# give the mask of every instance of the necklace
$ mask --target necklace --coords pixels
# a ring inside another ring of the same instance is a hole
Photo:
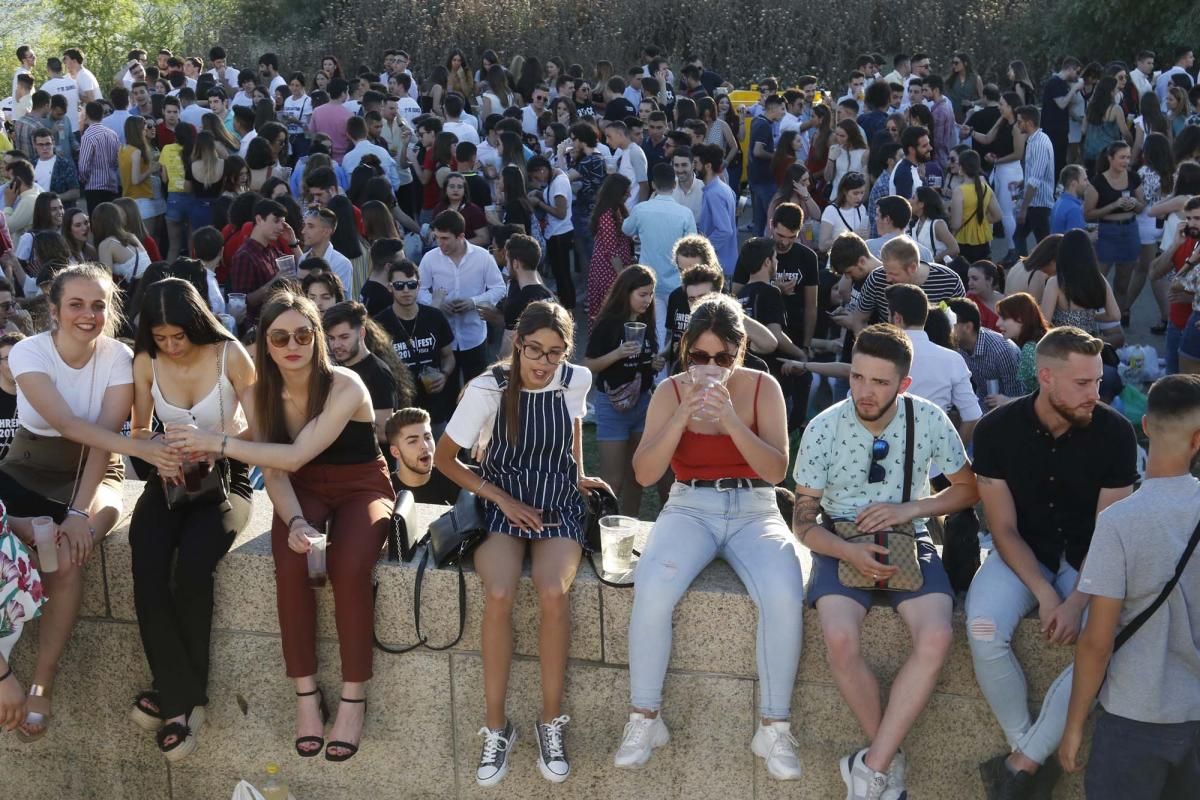
[[[419,327],[419,317],[414,317],[411,329],[407,324],[405,320],[394,314],[405,335],[406,341],[411,351],[415,350],[415,339],[417,331]]]

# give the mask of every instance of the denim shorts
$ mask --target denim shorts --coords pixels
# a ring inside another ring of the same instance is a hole
[[[594,394],[594,403],[597,432],[596,437],[597,441],[627,441],[635,434],[643,433],[645,425],[645,419],[650,399],[650,393],[644,390],[636,406],[625,412],[616,411],[604,391],[598,389]]]
[[[1097,258],[1101,264],[1135,262],[1139,259],[1141,243],[1138,225],[1135,218],[1125,222],[1107,222],[1102,220],[1099,224],[1099,232],[1096,244]]]
[[[840,583],[838,576],[838,560],[832,557],[814,553],[810,580],[806,593],[809,606],[815,608],[820,597],[830,595],[848,597],[869,610],[875,597],[886,598],[894,609],[907,600],[931,594],[943,594],[953,598],[954,594],[940,557],[931,541],[924,539],[917,539],[918,558],[924,580],[923,585],[919,590],[908,592],[849,588]]]
[[[169,192],[167,198],[167,206],[165,214],[167,220],[173,222],[186,222],[190,219],[191,215],[194,198],[190,193],[182,192]]]
[[[1193,310],[1189,317],[1187,322],[1182,331],[1178,346],[1178,354],[1193,360],[1200,360],[1200,330],[1197,326],[1200,322],[1200,312]]]

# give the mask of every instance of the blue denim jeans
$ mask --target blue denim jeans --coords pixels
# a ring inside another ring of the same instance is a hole
[[[1085,779],[1085,789],[1087,800],[1182,800],[1195,797],[1200,786],[1200,721],[1167,724],[1142,722],[1103,712],[1096,723]]]
[[[774,183],[760,184],[750,183],[753,218],[753,228],[750,235],[757,237],[763,236],[767,223],[767,212],[771,201],[778,188]]]
[[[673,610],[698,574],[716,557],[721,557],[735,570],[759,610],[756,647],[762,718],[787,720],[801,650],[804,582],[794,536],[778,512],[773,488],[719,490],[676,483],[650,534],[649,542],[636,568],[634,601],[629,628],[631,702],[634,707],[658,711],[662,702],[662,689],[671,651]],[[729,624],[723,619],[712,618],[711,625]]]
[[[1182,337],[1182,330],[1172,323],[1168,322],[1165,338],[1165,358],[1167,374],[1179,374],[1179,347]]]
[[[977,680],[997,719],[1010,746],[1041,765],[1056,750],[1064,731],[1070,696],[1073,667],[1068,667],[1055,680],[1047,692],[1036,722],[1031,720],[1025,675],[1012,650],[1012,638],[1021,619],[1038,607],[1037,599],[996,551],[992,551],[973,579],[966,598],[967,632]],[[1043,575],[1063,599],[1074,590],[1078,572],[1064,560],[1056,574],[1039,563]]]

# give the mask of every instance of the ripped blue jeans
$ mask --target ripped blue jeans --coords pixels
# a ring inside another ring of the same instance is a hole
[[[662,690],[672,645],[672,617],[674,609],[697,575],[715,558],[722,557],[737,573],[758,609],[757,648],[761,716],[768,719],[788,719],[802,642],[803,604],[803,577],[794,536],[777,509],[773,488],[721,490],[674,483],[667,502],[654,525],[635,574],[635,594],[629,629],[631,704],[636,708],[658,711],[662,703]],[[729,624],[720,618],[713,618],[711,625]]]

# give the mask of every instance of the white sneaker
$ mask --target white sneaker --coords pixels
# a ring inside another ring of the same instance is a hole
[[[517,731],[512,722],[508,721],[503,729],[493,730],[486,727],[481,728],[478,733],[485,737],[475,781],[481,786],[488,787],[498,784],[509,772],[509,753],[517,737]]]
[[[566,780],[570,772],[570,768],[566,752],[563,727],[570,721],[570,716],[562,715],[546,723],[535,723],[535,729],[538,737],[539,753],[538,767],[544,777],[551,782],[560,783]]]
[[[902,750],[897,752],[892,761],[887,774],[888,776],[887,788],[883,796],[883,800],[906,800],[906,786],[905,782],[907,770],[907,760]]]
[[[842,778],[848,789],[846,800],[883,800],[883,794],[888,784],[888,776],[884,773],[876,772],[866,765],[864,759],[868,749],[865,748],[851,755],[842,758],[840,762],[840,769]]]
[[[614,757],[614,765],[621,768],[639,768],[645,765],[654,749],[666,745],[671,737],[660,713],[658,717],[651,719],[639,713],[631,713],[629,720],[624,729],[622,741]]]
[[[766,725],[760,725],[751,743],[751,750],[756,756],[765,759],[768,773],[777,780],[800,780],[802,770],[800,761],[796,752],[797,742],[790,730],[790,723],[786,721],[776,721]]]

